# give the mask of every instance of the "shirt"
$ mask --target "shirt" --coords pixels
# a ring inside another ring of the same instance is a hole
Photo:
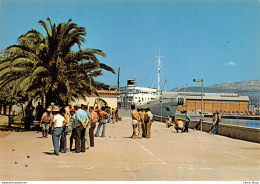
[[[150,118],[150,121],[154,120],[153,119],[153,115],[149,110],[147,113]]]
[[[91,127],[91,116],[92,116],[90,112],[91,111],[86,111],[88,118],[89,119],[88,126]]]
[[[62,127],[63,123],[65,119],[62,115],[58,114],[56,115],[55,115],[53,119],[54,123],[54,126],[58,128],[58,127]]]
[[[185,117],[185,121],[188,122],[190,121],[190,115],[187,113]]]
[[[49,116],[47,112],[45,112],[42,117],[43,118],[41,118],[43,122],[48,123],[52,120],[52,116],[51,112]]]
[[[77,128],[75,127],[76,119],[75,114],[74,114],[71,119],[71,125],[72,129]]]
[[[75,128],[79,127],[83,125],[78,121],[81,120],[83,124],[85,123],[87,118],[88,118],[88,116],[86,112],[87,111],[82,110],[84,109],[80,109],[78,110],[77,110],[75,115],[76,119],[75,127],[77,127]]]

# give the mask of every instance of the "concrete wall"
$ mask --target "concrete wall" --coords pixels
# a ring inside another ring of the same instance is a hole
[[[217,134],[219,135],[226,136],[232,138],[249,141],[253,142],[260,143],[260,129],[255,128],[243,127],[233,125],[223,124],[220,123],[218,127],[218,131]],[[212,122],[210,122],[204,121],[202,125],[204,131],[208,133],[212,126]],[[194,128],[198,121],[191,121],[189,125],[189,128]],[[155,117],[156,122],[161,120],[161,117]],[[165,116],[163,119],[163,122],[167,121],[166,120]]]

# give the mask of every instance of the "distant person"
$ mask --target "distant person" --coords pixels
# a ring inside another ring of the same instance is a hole
[[[119,112],[117,107],[115,110],[116,123],[117,121],[118,123],[119,116]]]
[[[140,134],[139,132],[139,136],[140,138],[145,137],[144,134],[145,128],[143,127],[145,127],[144,123],[144,119],[143,108],[141,108],[139,112],[140,119],[141,131],[143,133]]]
[[[137,111],[139,114],[139,120],[137,125],[138,131],[138,135],[137,133],[138,137],[142,138],[140,137],[142,137],[141,132],[141,126],[142,122],[141,117],[142,113],[140,109],[138,108],[137,107]]]
[[[48,138],[48,134],[50,125],[51,120],[52,122],[53,117],[51,111],[52,111],[52,107],[50,106],[49,106],[46,111],[42,116],[41,120],[40,121],[40,127],[42,127],[42,137],[45,138],[45,137]]]
[[[216,129],[214,128],[217,121],[217,114],[215,113],[213,113],[212,120],[212,126],[209,132],[211,134],[213,129]]]
[[[175,127],[177,134],[180,129],[183,133],[185,128],[183,125],[183,120],[182,122],[181,118],[180,119],[179,117],[175,123],[174,129]]]
[[[91,126],[89,131],[90,141],[90,147],[94,147],[94,132],[96,125],[96,124],[98,121],[99,117],[96,111],[94,111],[94,107],[92,105],[91,107],[90,105],[89,110],[91,114]]]
[[[100,114],[99,112],[100,120],[97,130],[95,134],[95,137],[99,137],[99,133],[101,126],[103,126],[102,135],[101,137],[105,137],[106,123],[107,123],[108,115],[105,111],[105,107],[103,105],[101,108]]]
[[[214,119],[215,123],[214,122],[213,126],[211,130],[211,132],[213,135],[217,133],[218,129],[218,126],[221,120],[221,117],[220,112],[217,111],[215,117],[214,116],[215,121]]]
[[[109,107],[107,107],[106,111],[109,117],[107,121],[107,123],[110,123],[111,119],[112,121],[112,117],[111,108]]]
[[[115,112],[116,112],[114,108],[112,108],[112,122],[115,123],[116,119]]]
[[[75,151],[75,149],[72,149],[73,143],[73,138],[75,141],[76,131],[76,126],[75,128],[76,120],[75,114],[76,110],[74,109],[70,109],[70,113],[71,117],[70,120],[71,124],[72,132],[70,136],[70,151]]]
[[[171,127],[169,126],[173,126],[173,125],[172,121],[173,123],[172,117],[168,116],[166,122],[166,127],[169,128]]]
[[[145,111],[142,107],[141,110],[143,115],[142,116],[143,120],[142,118],[142,137],[145,138],[146,136],[146,131],[147,133],[146,128],[146,124],[144,120],[146,112]]]
[[[44,112],[43,104],[42,106],[40,102],[38,102],[38,104],[36,108],[36,120],[39,121],[40,121],[42,116]]]
[[[183,111],[185,112],[185,126],[184,124],[185,129],[184,132],[188,132],[189,126],[190,120],[191,122],[190,116],[187,111],[188,110]]]
[[[198,113],[201,115],[200,119],[194,128],[194,130],[199,130],[199,128],[201,124],[204,120],[204,116],[205,115],[201,114],[201,112]]]
[[[53,120],[52,120],[50,125],[52,128],[52,137],[54,148],[54,154],[57,156],[59,156],[59,148],[60,150],[59,144],[59,140],[62,133],[62,127],[66,126],[65,125],[64,122],[65,124],[65,119],[60,113],[60,108],[59,110],[58,106],[54,106],[52,111],[54,115]]]
[[[84,109],[87,114],[88,118],[88,120],[84,127],[85,129],[85,137],[87,149],[89,149],[90,145],[90,131],[89,133],[91,126],[91,113],[88,109],[88,106],[86,105],[85,104]]]
[[[25,120],[25,128],[26,130],[30,130],[30,125],[33,124],[34,116],[34,114],[33,113],[35,108],[32,104],[32,102],[29,102],[25,109],[25,117],[26,115]]]
[[[139,112],[135,109],[135,105],[131,105],[131,110],[132,110],[131,114],[132,118],[132,123],[133,133],[131,137],[131,138],[136,139],[136,129],[138,125],[139,120],[140,122],[140,117]]]
[[[144,118],[146,130],[146,138],[150,139],[151,137],[151,128],[153,120],[153,115],[150,111],[150,108],[146,108],[146,113]]]

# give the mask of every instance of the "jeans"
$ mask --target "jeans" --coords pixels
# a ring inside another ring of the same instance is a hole
[[[48,136],[49,128],[49,123],[47,123],[43,122],[42,125],[42,137],[47,137]]]
[[[81,151],[81,152],[85,152],[85,130],[83,126],[79,126],[81,127],[76,127],[76,131],[75,142],[75,152],[78,153]]]
[[[56,128],[56,130],[53,130],[52,133],[52,139],[54,147],[54,153],[57,155],[59,155],[59,139],[62,132],[62,129],[60,128]]]
[[[95,136],[96,137],[100,136],[99,135],[99,132],[102,125],[103,125],[102,136],[103,137],[105,137],[105,132],[106,124],[106,120],[105,119],[101,119],[98,126]]]
[[[67,126],[61,130],[63,131],[62,132],[60,142],[60,151],[62,152],[66,152],[67,148],[67,142],[66,137],[68,133],[68,127]]]
[[[181,130],[183,132],[184,131],[184,127],[179,127],[175,125],[174,129],[175,128],[178,134],[178,130]]]
[[[210,132],[214,134],[216,134],[218,129],[218,126],[219,122],[217,122],[214,124],[213,125]]]
[[[109,113],[109,115],[108,113],[109,117],[107,121],[107,123],[110,123],[112,115]]]
[[[186,121],[185,123],[185,127],[184,132],[188,132],[189,122],[190,121]]]

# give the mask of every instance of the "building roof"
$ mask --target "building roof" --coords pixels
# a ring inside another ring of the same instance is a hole
[[[117,91],[101,90],[97,90],[97,93],[100,94],[114,95],[118,95],[121,94]]]

